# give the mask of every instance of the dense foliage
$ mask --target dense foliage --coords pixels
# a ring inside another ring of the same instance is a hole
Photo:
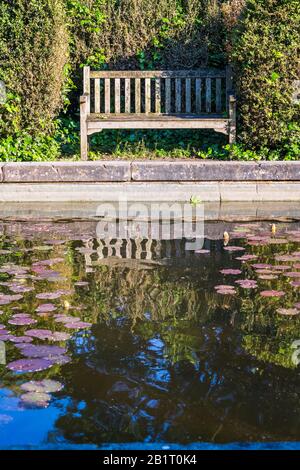
[[[294,152],[299,154],[300,128],[296,124],[300,117],[300,106],[293,104],[292,98],[295,80],[299,79],[300,63],[300,3],[296,0],[249,0],[242,14],[241,19],[233,33],[233,42],[232,57],[236,67],[236,72],[239,102],[239,139],[248,146],[252,146],[256,148],[267,147],[274,149],[284,145],[290,144],[295,147]]]
[[[235,64],[238,96],[239,144],[232,146],[226,145],[226,138],[215,133],[178,131],[148,132],[107,131],[92,137],[92,158],[111,156],[119,158],[136,157],[160,158],[167,156],[234,159],[296,159],[299,153],[299,105],[292,105],[291,98],[294,81],[299,74],[299,3],[295,0],[160,0],[153,2],[145,0],[3,0],[0,4],[0,79],[7,85],[8,95],[6,103],[0,106],[0,160],[36,160],[56,158],[60,155],[78,158],[79,153],[78,116],[78,100],[82,87],[82,67],[87,64],[98,69],[113,69],[194,68],[205,65],[222,67],[230,60]]]
[[[3,0],[0,4],[0,55],[1,59],[0,78],[6,85],[8,92],[7,102],[0,109],[0,154],[2,161],[9,158],[16,159],[37,159],[45,153],[48,158],[53,155],[56,145],[51,140],[51,136],[55,128],[53,121],[63,104],[63,99],[65,68],[68,55],[68,40],[63,3],[59,0],[17,0],[13,2],[9,0]]]

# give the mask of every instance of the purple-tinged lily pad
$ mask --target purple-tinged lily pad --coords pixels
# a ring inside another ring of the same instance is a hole
[[[53,355],[54,356],[62,355],[66,353],[66,349],[58,346],[48,345],[34,345],[31,344],[27,345],[23,345],[19,348],[24,356],[34,358],[42,358],[51,359]]]
[[[37,266],[51,266],[59,263],[64,262],[64,258],[55,258],[51,259],[45,260],[35,262],[32,266],[34,267]]]
[[[255,269],[271,269],[274,267],[270,264],[264,263],[258,263],[250,265]]]
[[[32,338],[28,336],[13,336],[10,340],[11,342],[19,344],[30,343],[33,341],[33,338]]]
[[[290,284],[291,285],[294,287],[300,287],[300,281],[291,281]]]
[[[26,336],[29,336],[43,340],[46,340],[51,338],[53,333],[52,332],[51,330],[41,329],[29,329],[31,330],[27,330],[25,333]]]
[[[71,358],[69,356],[65,355],[60,355],[56,356],[51,356],[50,360],[52,361],[53,365],[64,365],[71,362]]]
[[[224,249],[225,251],[234,252],[240,251],[244,251],[245,249],[244,247],[236,246],[225,246]]]
[[[278,271],[286,271],[291,269],[291,266],[289,265],[275,265],[274,268]]]
[[[259,279],[264,280],[273,280],[278,279],[278,276],[273,274],[260,274],[258,277]]]
[[[243,272],[239,269],[224,269],[220,270],[220,273],[224,275],[238,275],[242,273]]]
[[[282,315],[293,316],[300,314],[300,311],[295,308],[280,308],[276,310],[277,313]]]
[[[11,340],[13,337],[13,335],[9,334],[2,334],[4,335],[0,335],[0,341],[4,341],[3,342],[7,341],[11,341]]]
[[[37,322],[37,320],[30,318],[13,318],[9,320],[8,319],[8,323],[12,325],[18,326],[22,326],[36,324]]]
[[[48,406],[52,396],[47,393],[43,392],[27,392],[20,397],[22,402],[27,405],[35,406],[45,408]]]
[[[62,315],[56,315],[55,318],[55,322],[60,323],[70,323],[79,322],[80,320],[80,318],[78,317],[74,317],[61,314]]]
[[[82,329],[89,328],[93,325],[92,324],[87,322],[75,321],[76,322],[66,323],[65,322],[64,327],[68,329]]]
[[[46,313],[51,312],[56,310],[57,308],[56,306],[50,303],[45,303],[47,304],[43,304],[39,305],[37,309],[36,308],[36,312],[41,313]]]
[[[261,291],[260,294],[263,297],[281,297],[285,295],[285,292],[276,290],[264,290],[266,291]]]
[[[249,289],[254,289],[258,287],[258,285],[256,281],[255,280],[247,279],[240,279],[242,280],[238,280],[234,281],[242,288]]]
[[[28,392],[49,393],[53,393],[61,391],[63,389],[63,385],[60,382],[49,379],[43,379],[45,380],[37,381],[30,381],[25,383],[21,385],[21,389]]]
[[[283,275],[290,278],[300,278],[300,271],[297,271],[293,272],[284,272]]]
[[[60,293],[56,292],[51,292],[49,293],[44,293],[38,294],[37,293],[36,298],[43,300],[53,300],[58,298],[62,295]]]
[[[51,367],[53,364],[50,360],[37,358],[39,359],[20,359],[7,364],[7,368],[12,371],[19,372],[35,372],[45,370]]]
[[[53,332],[52,335],[51,340],[54,341],[60,342],[61,341],[65,341],[71,338],[70,334],[63,332]]]
[[[241,256],[236,258],[236,260],[243,261],[248,261],[253,260],[258,258],[258,256],[250,254],[245,254]]]
[[[1,325],[0,332],[0,336],[3,335],[9,334],[10,332],[6,329],[4,325]]]

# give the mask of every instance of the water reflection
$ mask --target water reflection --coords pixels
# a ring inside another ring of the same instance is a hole
[[[44,443],[99,444],[109,442],[177,442],[186,443],[199,441],[224,442],[247,440],[300,440],[298,391],[300,383],[297,365],[292,359],[294,341],[300,339],[299,288],[297,283],[300,278],[300,227],[296,224],[278,225],[276,235],[272,233],[268,224],[236,224],[230,227],[230,242],[225,250],[223,240],[209,238],[205,240],[204,251],[197,253],[185,250],[185,240],[161,241],[94,240],[90,226],[71,221],[62,223],[24,224],[4,224],[0,247],[0,300],[2,311],[0,318],[0,337],[5,345],[8,365],[0,365],[0,446],[37,445]],[[48,401],[27,403],[23,396],[32,380],[45,385],[45,379],[62,383],[62,391],[51,392]],[[257,288],[244,288],[235,280],[256,280]],[[34,361],[49,361],[45,370]],[[51,346],[42,351],[31,345]],[[232,293],[221,292],[229,284]],[[214,288],[219,285],[224,286],[219,294]],[[275,297],[277,291],[285,292],[283,297]],[[267,298],[260,294],[265,291],[271,293]],[[230,246],[247,249],[238,252]],[[69,362],[61,358],[67,354]]]

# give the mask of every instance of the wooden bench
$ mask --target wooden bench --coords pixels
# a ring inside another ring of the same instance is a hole
[[[207,68],[198,70],[160,71],[91,71],[89,67],[84,67],[84,93],[80,100],[81,152],[82,161],[88,159],[88,136],[106,129],[211,129],[229,136],[229,143],[235,142],[236,136],[236,102],[232,89],[232,70],[229,66],[224,70]]]

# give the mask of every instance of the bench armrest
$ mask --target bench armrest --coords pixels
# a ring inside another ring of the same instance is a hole
[[[88,103],[90,96],[88,93],[84,93],[81,97],[80,95],[80,104]]]
[[[231,92],[229,95],[229,103],[234,103],[236,102],[236,98],[235,94]]]

